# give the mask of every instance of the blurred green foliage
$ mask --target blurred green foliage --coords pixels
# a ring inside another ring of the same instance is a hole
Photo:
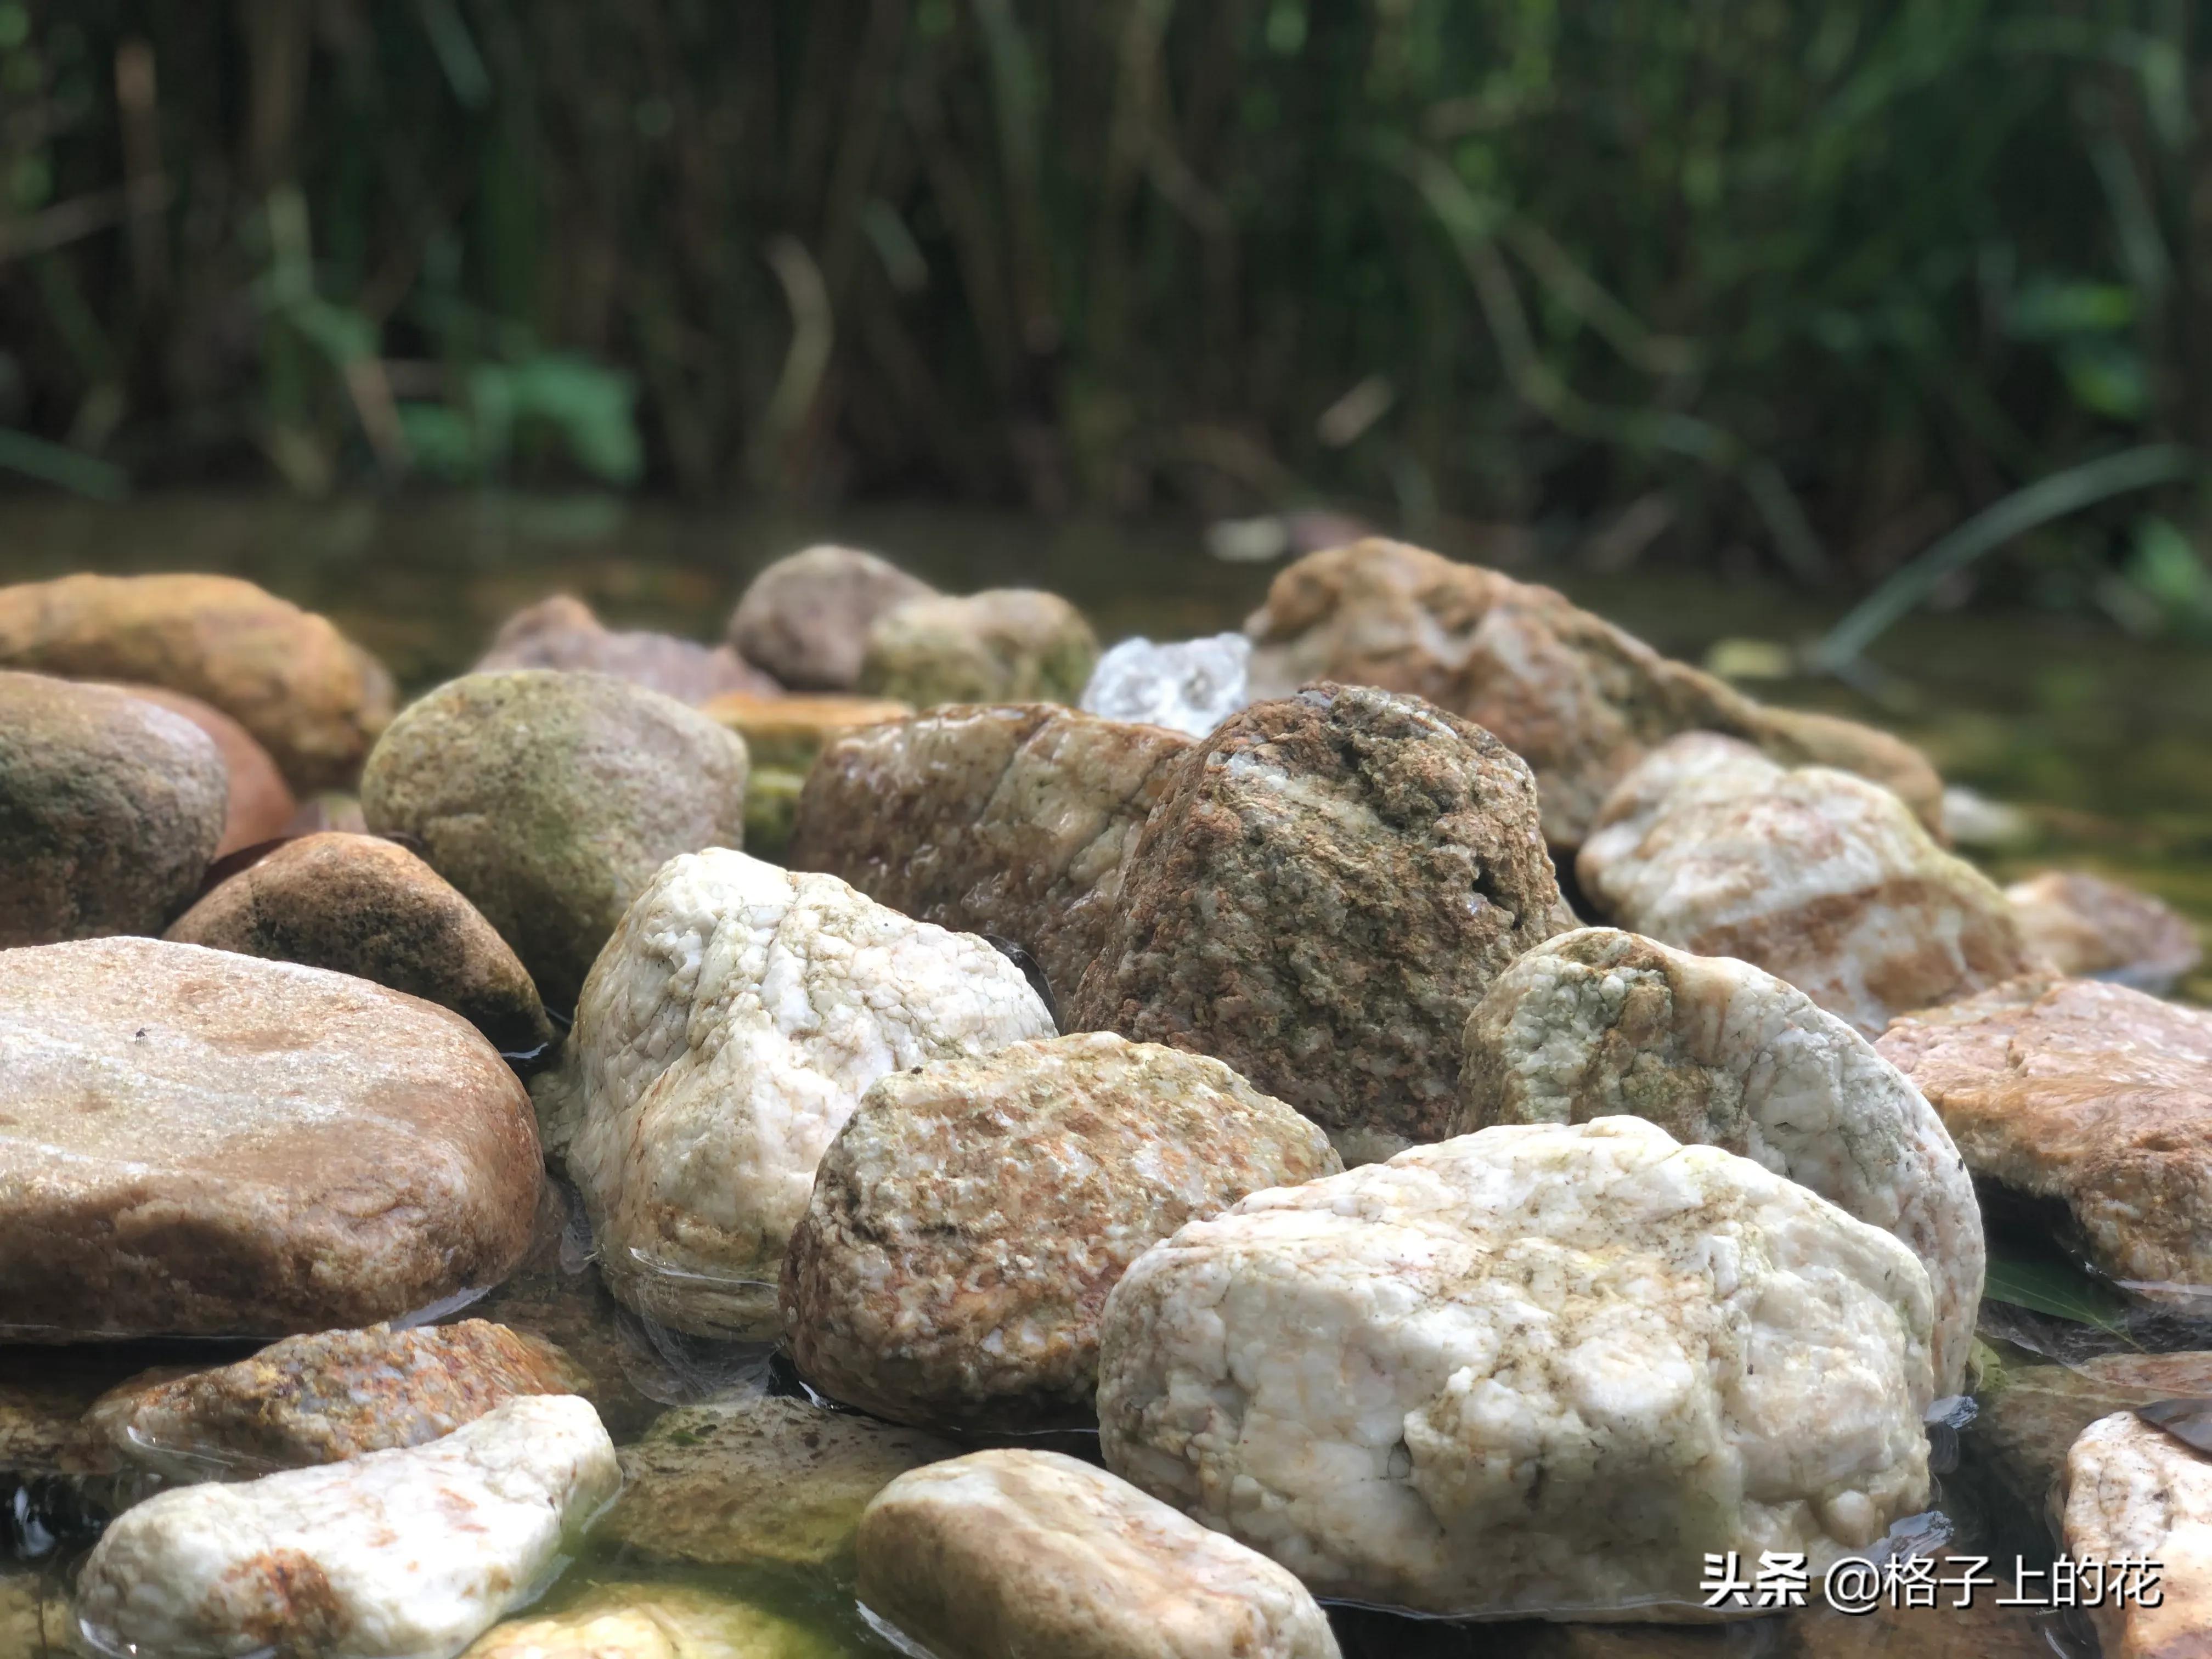
[[[0,424],[161,481],[276,470],[303,490],[365,477],[644,480],[705,497],[750,489],[804,498],[908,491],[1131,510],[1170,502],[1228,514],[1324,497],[1377,504],[1419,535],[1462,520],[1520,523],[1616,567],[1658,543],[1692,556],[1868,582],[2034,479],[2148,441],[2205,447],[2212,410],[2212,198],[2204,191],[2212,49],[2185,0],[0,0]],[[2208,612],[2191,489],[2114,502],[1994,569],[2144,626]]]

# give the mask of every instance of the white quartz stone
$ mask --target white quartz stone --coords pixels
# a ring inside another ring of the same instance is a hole
[[[1108,1466],[1183,1511],[1273,1556],[1318,1593],[1437,1613],[1635,1618],[1696,1606],[1704,1552],[1805,1552],[1814,1573],[1924,1505],[1929,1490],[1923,1414],[1933,1395],[1931,1297],[1926,1273],[1904,1244],[1757,1164],[1624,1115],[1578,1126],[1495,1127],[1306,1185],[1254,1194],[1218,1218],[1192,1223],[1139,1259],[1109,1297],[1103,1328],[1099,1413]]]
[[[88,1638],[107,1650],[170,1659],[296,1652],[325,1659],[449,1659],[506,1613],[535,1595],[582,1528],[615,1494],[620,1478],[614,1449],[592,1406],[577,1395],[516,1398],[438,1441],[235,1485],[205,1485],[169,1491],[128,1510],[106,1530],[82,1570],[76,1609]]]
[[[1085,711],[1121,720],[1154,724],[1202,738],[1251,701],[1248,677],[1253,644],[1240,632],[1161,644],[1139,636],[1116,644],[1100,658],[1079,702]]]
[[[537,1090],[548,1146],[563,1147],[592,1223],[601,1271],[617,1297],[671,1326],[710,1333],[769,1334],[785,1243],[805,1209],[817,1164],[868,1086],[884,1073],[1055,1034],[1050,1015],[1018,968],[981,939],[908,919],[830,875],[790,872],[732,850],[713,849],[671,860],[632,906],[588,976],[564,1062]]]

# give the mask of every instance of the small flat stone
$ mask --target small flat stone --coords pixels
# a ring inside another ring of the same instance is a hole
[[[2006,888],[2028,947],[2066,975],[2108,980],[2154,994],[2163,994],[2201,963],[2204,953],[2195,925],[2162,901],[2118,883],[2085,872],[2051,871]]]
[[[526,608],[507,619],[472,672],[529,668],[597,672],[610,674],[693,705],[726,693],[775,696],[779,689],[775,679],[748,664],[727,644],[710,647],[692,641],[650,631],[608,629],[585,602],[558,593]]]
[[[468,1649],[462,1659],[842,1659],[844,1650],[808,1627],[762,1608],[677,1583],[599,1584],[560,1609],[499,1624]]]

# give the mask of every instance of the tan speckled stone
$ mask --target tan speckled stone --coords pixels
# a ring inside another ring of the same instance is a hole
[[[2118,883],[2085,872],[2049,871],[2006,888],[2029,948],[2066,975],[2108,979],[2160,995],[2203,961],[2203,951],[2195,925],[2162,901]]]
[[[2197,1659],[2212,1650],[2212,1460],[2132,1413],[2120,1413],[2093,1424],[2075,1443],[2067,1458],[2063,1498],[2063,1538],[2067,1555],[2109,1563],[2119,1558],[2158,1563],[2156,1605],[2144,1606],[2109,1595],[2090,1611],[2105,1659]]]
[[[1100,1032],[1012,1044],[979,1059],[945,1061],[885,1076],[872,1086],[825,1156],[785,1263],[781,1307],[794,1360],[815,1388],[895,1422],[1004,1431],[1089,1424],[1096,1387],[1097,1322],[1106,1296],[1135,1256],[1191,1218],[1217,1212],[1250,1192],[1334,1173],[1342,1166],[1321,1131],[1286,1105],[1261,1094],[1218,1061]]]

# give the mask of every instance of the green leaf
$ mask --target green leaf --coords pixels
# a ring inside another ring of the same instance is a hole
[[[2058,364],[2075,401],[2094,413],[2118,420],[2133,421],[2147,411],[2149,401],[2148,379],[2142,356],[2132,347],[2115,340],[2088,337],[2069,342],[2058,350]]]
[[[2045,1315],[2115,1332],[2123,1330],[2127,1305],[2118,1293],[2076,1267],[2052,1258],[2027,1259],[1992,1252],[1988,1259],[1984,1297]]]
[[[2129,326],[2136,318],[2136,297],[2128,287],[2113,283],[2045,279],[2027,285],[2006,309],[2008,332],[2021,339],[2053,339],[2084,334],[2107,333]]]

